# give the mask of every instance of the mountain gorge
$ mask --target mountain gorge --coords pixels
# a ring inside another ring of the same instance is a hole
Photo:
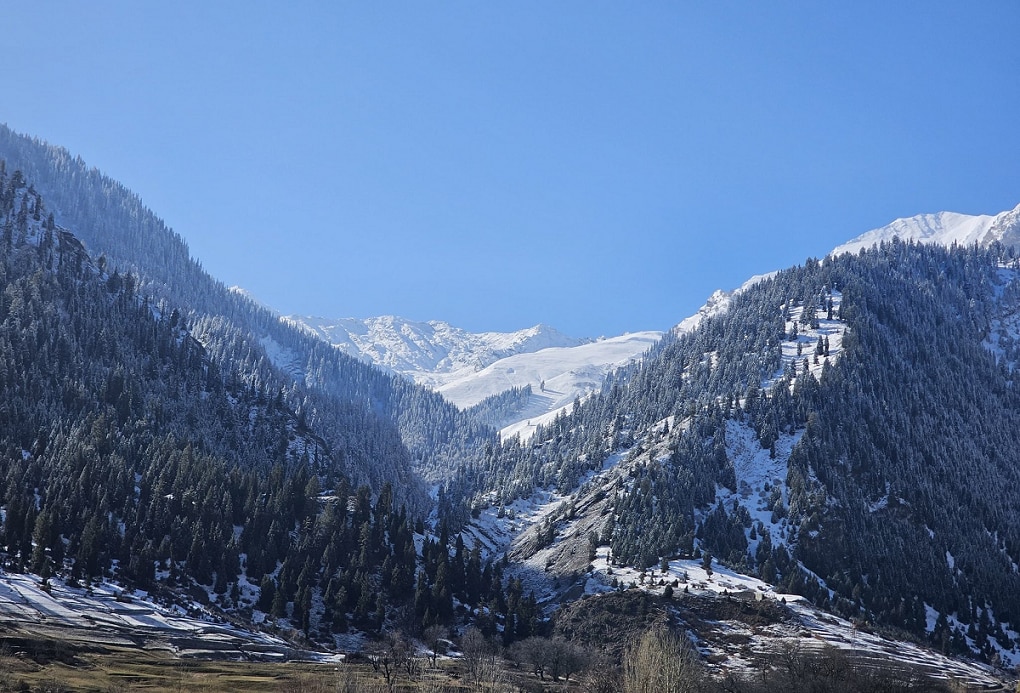
[[[58,583],[61,594],[109,581],[203,617],[300,636],[308,648],[358,649],[399,631],[423,639],[445,627],[461,649],[475,635],[523,661],[531,638],[552,651],[567,641],[604,652],[616,672],[626,647],[589,641],[566,626],[584,610],[625,608],[630,626],[653,613],[692,639],[711,678],[737,677],[729,690],[753,690],[750,672],[812,619],[870,629],[868,637],[896,636],[940,652],[929,668],[950,667],[943,655],[970,656],[1005,666],[1020,664],[1020,519],[1013,510],[1020,487],[1020,396],[1015,385],[1020,351],[1020,264],[1011,243],[1020,229],[1018,209],[996,216],[926,215],[870,232],[824,258],[753,279],[733,293],[716,292],[703,309],[665,334],[646,332],[590,341],[570,339],[543,325],[517,333],[471,334],[440,322],[282,318],[206,274],[182,241],[129,191],[60,149],[0,127],[0,446],[2,450],[0,551],[5,569]],[[737,652],[705,624],[726,612],[728,592],[750,592],[758,630],[782,630]]]

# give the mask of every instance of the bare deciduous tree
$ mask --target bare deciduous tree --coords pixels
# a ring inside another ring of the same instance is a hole
[[[448,636],[448,631],[444,626],[438,625],[432,625],[425,629],[423,636],[424,643],[431,653],[430,658],[432,667],[437,666],[437,658],[441,647],[444,651],[443,642]]]
[[[667,628],[661,626],[645,632],[637,644],[628,649],[624,661],[624,692],[629,693],[691,693],[697,690],[701,676],[700,667],[695,653],[687,640],[678,636]]]
[[[547,672],[555,682],[561,677],[567,680],[586,665],[589,653],[581,647],[561,638],[550,639],[533,636],[514,644],[513,651],[515,659],[529,664],[534,674],[544,681]]]
[[[467,628],[461,639],[460,645],[464,660],[474,682],[478,685],[485,664],[494,651],[492,644],[487,640],[480,630],[472,626]]]
[[[579,679],[581,690],[585,693],[618,693],[623,687],[618,665],[609,655],[601,652],[591,654],[587,663],[586,669]]]

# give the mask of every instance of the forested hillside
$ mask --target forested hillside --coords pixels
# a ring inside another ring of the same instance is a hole
[[[476,504],[505,504],[542,486],[568,492],[601,467],[613,451],[641,461],[616,491],[614,511],[592,544],[610,545],[614,562],[646,568],[667,557],[706,553],[846,615],[894,625],[930,638],[937,646],[987,655],[1013,647],[1020,610],[1020,517],[1013,511],[1020,488],[1020,395],[1015,386],[1015,316],[1020,277],[1012,251],[1002,248],[918,246],[895,241],[858,254],[814,260],[761,280],[733,297],[728,310],[709,318],[691,333],[668,336],[645,362],[615,374],[598,395],[583,401],[524,445],[511,441],[490,449],[481,466],[462,470],[460,488],[475,489]]]
[[[339,403],[294,384],[287,394],[271,376],[261,379],[223,364],[193,337],[180,310],[165,298],[154,301],[141,292],[136,277],[95,263],[72,234],[57,226],[42,199],[18,171],[9,174],[0,161],[0,449],[5,460],[0,485],[0,552],[5,570],[34,572],[46,580],[58,573],[72,584],[107,577],[161,594],[173,601],[209,603],[250,620],[262,612],[322,638],[353,625],[364,630],[378,630],[389,615],[417,606],[434,621],[449,618],[453,595],[467,588],[463,580],[471,574],[475,600],[501,584],[490,572],[482,586],[482,561],[436,548],[416,583],[429,597],[414,596],[419,563],[411,533],[415,517],[396,497],[395,486],[414,499],[415,476],[395,426],[361,407]],[[352,484],[352,469],[379,482],[379,493]],[[443,583],[446,564],[459,558],[461,582]],[[300,401],[306,409],[293,409],[287,402]]]
[[[1020,267],[1003,246],[948,249],[891,242],[858,254],[815,260],[749,284],[693,329],[675,330],[643,361],[622,370],[527,442],[498,440],[478,422],[517,407],[526,389],[486,400],[472,413],[461,412],[408,381],[388,377],[282,325],[272,315],[197,272],[210,289],[202,310],[177,302],[189,292],[122,269],[107,256],[92,257],[73,233],[61,227],[27,176],[0,161],[0,447],[6,461],[0,485],[0,553],[5,569],[84,585],[105,577],[191,608],[201,605],[249,624],[269,622],[337,647],[339,633],[441,632],[440,626],[476,626],[481,637],[507,645],[554,632],[556,600],[530,592],[536,576],[474,540],[455,533],[488,505],[505,506],[541,487],[559,489],[568,500],[543,519],[533,546],[539,551],[558,542],[560,528],[584,512],[568,495],[586,493],[599,514],[584,542],[587,560],[645,569],[696,556],[710,570],[713,558],[850,618],[900,627],[947,651],[995,657],[1015,651],[1020,520],[1010,509],[1020,484],[1020,397],[1014,385],[1019,343]],[[431,527],[423,469],[442,479]],[[625,470],[598,491],[589,480],[615,463]],[[586,579],[574,565],[561,588]]]
[[[10,171],[20,170],[45,198],[57,224],[72,229],[93,257],[104,256],[109,267],[134,274],[147,295],[171,300],[188,320],[192,333],[218,362],[256,383],[281,384],[286,405],[313,418],[318,410],[297,396],[296,392],[316,391],[327,395],[319,402],[334,401],[329,406],[345,406],[349,403],[367,409],[367,420],[379,415],[395,423],[418,471],[436,481],[494,437],[494,432],[431,391],[367,365],[303,331],[209,276],[191,256],[181,236],[166,226],[135,194],[63,149],[16,133],[0,124],[0,154]],[[378,492],[380,479],[395,478],[379,465],[372,469],[350,469],[353,478],[371,483]],[[337,435],[352,435],[348,430],[338,430]],[[293,391],[291,383],[307,387]]]

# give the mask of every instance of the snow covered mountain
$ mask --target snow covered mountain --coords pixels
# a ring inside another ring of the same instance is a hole
[[[502,437],[519,434],[524,438],[530,437],[536,425],[549,422],[563,409],[571,407],[575,399],[601,387],[603,381],[610,372],[638,358],[662,337],[662,332],[646,331],[627,334],[571,347],[550,347],[535,352],[518,354],[499,360],[479,372],[466,374],[437,388],[446,398],[461,407],[471,407],[485,399],[515,387],[522,388],[531,385],[531,393],[526,404],[511,416],[500,422]]]
[[[904,241],[913,241],[924,244],[936,244],[945,246],[978,244],[984,247],[998,240],[1005,245],[1020,245],[1020,205],[1013,209],[996,215],[969,215],[950,212],[941,212],[898,219],[883,227],[869,231],[834,249],[833,254],[854,253],[884,241],[891,241],[895,236]]]
[[[441,321],[417,322],[394,316],[384,316],[364,319],[352,318],[333,319],[307,316],[288,316],[287,320],[317,335],[350,355],[389,371],[407,376],[419,383],[435,388],[483,369],[502,358],[552,347],[576,347],[590,340],[571,338],[548,326],[540,324],[533,327],[509,333],[499,332],[472,333]]]
[[[571,338],[549,326],[541,325],[513,332],[472,333],[441,321],[416,322],[393,316],[359,319],[330,319],[290,315],[287,320],[317,335],[350,355],[438,390],[450,401],[463,408],[470,408],[489,397],[517,388],[532,387],[527,401],[497,422],[504,435],[524,434],[572,403],[577,398],[599,387],[609,372],[639,357],[662,336],[662,332],[648,331],[597,340]]]

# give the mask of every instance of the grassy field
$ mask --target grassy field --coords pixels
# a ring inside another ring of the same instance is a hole
[[[179,660],[165,653],[126,650],[100,654],[81,654],[74,656],[73,661],[54,661],[39,663],[23,656],[0,654],[0,691],[132,691],[265,691],[270,692],[332,690],[330,684],[336,677],[335,666],[305,663],[255,663]]]
[[[438,669],[420,669],[410,674],[404,670],[394,671],[392,689],[383,675],[367,663],[257,662],[182,660],[167,653],[129,649],[67,654],[59,659],[39,662],[22,654],[15,654],[0,641],[0,691],[30,691],[35,693],[149,691],[153,693],[230,693],[241,691],[276,693],[380,693],[387,691],[430,693],[455,693],[468,691],[545,690],[576,690],[576,682],[541,682],[524,672],[499,669],[491,679],[476,684],[458,662],[440,661]]]

